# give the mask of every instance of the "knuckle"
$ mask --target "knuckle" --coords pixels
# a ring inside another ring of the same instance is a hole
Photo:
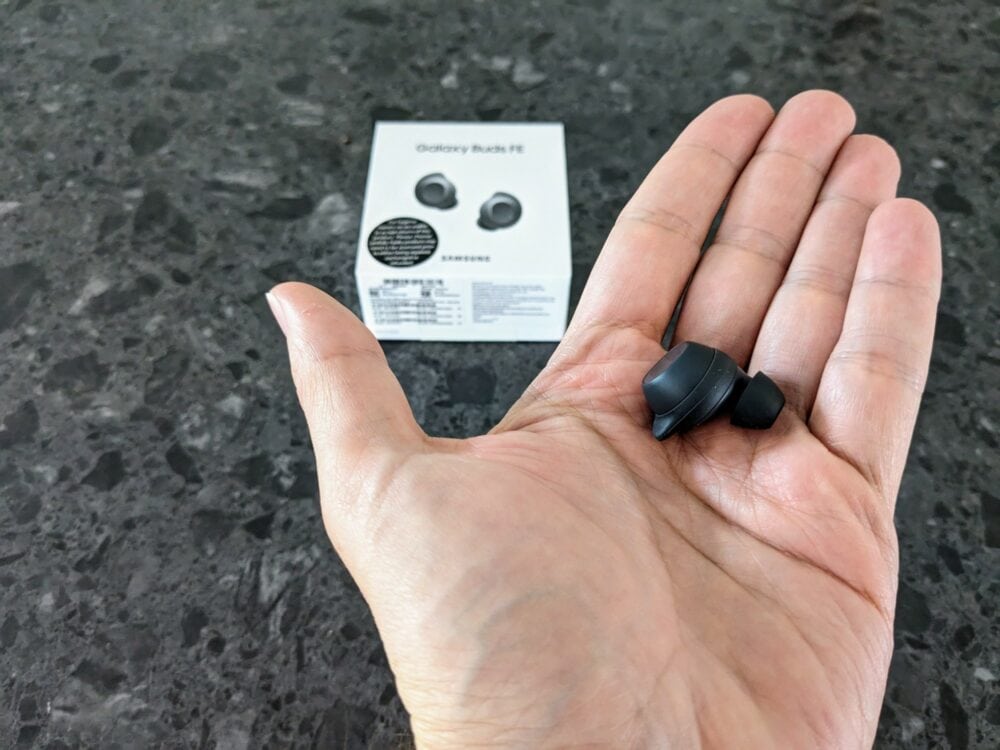
[[[784,282],[787,287],[812,292],[816,292],[840,299],[846,299],[849,294],[853,278],[843,271],[817,264],[809,264],[789,271]]]
[[[792,252],[792,241],[766,228],[749,225],[736,225],[721,228],[713,243],[713,247],[757,256],[784,269]]]
[[[857,369],[866,376],[883,377],[904,386],[918,395],[923,393],[926,382],[926,368],[914,365],[916,354],[911,347],[901,347],[900,342],[894,341],[891,347],[880,346],[871,342],[867,343],[858,342],[838,348],[831,357],[833,364]]]
[[[684,216],[667,208],[659,207],[647,208],[626,206],[619,215],[614,228],[619,229],[637,224],[655,231],[675,235],[689,244],[699,246],[701,241],[695,228]]]

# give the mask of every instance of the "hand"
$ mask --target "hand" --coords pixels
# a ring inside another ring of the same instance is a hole
[[[287,337],[294,378],[315,446],[326,530],[372,609],[419,747],[858,748],[873,742],[891,651],[898,550],[891,516],[928,367],[940,282],[940,250],[936,222],[920,203],[894,198],[900,165],[892,148],[877,137],[851,134],[856,121],[849,103],[827,91],[796,95],[775,115],[767,103],[750,95],[727,98],[710,107],[684,130],[623,210],[600,256],[565,338],[531,386],[490,434],[461,441],[428,437],[419,429],[375,339],[349,311],[310,286],[284,283],[273,290],[272,305]],[[658,444],[639,385],[646,370],[664,354],[660,338],[690,277],[675,340],[694,340],[722,349],[751,371],[764,370],[784,389],[788,404],[772,430],[740,431],[721,419]],[[713,243],[699,262],[699,250],[726,195],[727,209]]]

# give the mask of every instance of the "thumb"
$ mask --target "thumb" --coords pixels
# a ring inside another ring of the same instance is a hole
[[[302,283],[283,283],[268,292],[267,301],[287,340],[291,369],[300,402],[306,417],[316,455],[327,530],[337,545],[338,530],[331,521],[366,510],[354,507],[377,482],[380,474],[400,453],[418,450],[425,436],[415,421],[400,384],[390,370],[383,351],[370,331],[346,308],[320,290]]]

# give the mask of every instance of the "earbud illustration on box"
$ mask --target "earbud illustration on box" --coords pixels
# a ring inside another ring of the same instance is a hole
[[[415,196],[420,203],[429,207],[441,209],[449,209],[457,205],[457,195],[455,186],[442,173],[433,173],[425,176],[417,182],[414,190]]]
[[[513,226],[521,217],[522,209],[519,200],[508,192],[496,192],[481,205],[478,226],[488,231]],[[422,205],[443,210],[450,209],[457,205],[457,191],[453,183],[441,173],[431,173],[421,178],[416,184],[414,192],[416,198]]]
[[[513,195],[503,192],[497,192],[482,204],[480,211],[480,217],[477,223],[483,229],[493,230],[513,226],[519,219],[522,211],[520,202]]]

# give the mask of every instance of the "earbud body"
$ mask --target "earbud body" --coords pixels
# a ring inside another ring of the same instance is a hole
[[[497,192],[482,204],[478,224],[483,229],[492,230],[509,227],[516,223],[520,218],[522,210],[521,205],[516,197],[508,193]]]
[[[420,203],[429,207],[441,209],[448,209],[454,207],[457,203],[456,187],[441,173],[433,173],[425,176],[418,181],[414,189],[415,196]]]
[[[674,347],[646,373],[642,383],[643,393],[654,416],[652,429],[654,437],[659,440],[695,427],[722,413],[730,413],[733,426],[754,429],[765,429],[773,425],[785,403],[784,395],[773,381],[761,371],[751,377],[723,352],[695,342],[684,342]]]

